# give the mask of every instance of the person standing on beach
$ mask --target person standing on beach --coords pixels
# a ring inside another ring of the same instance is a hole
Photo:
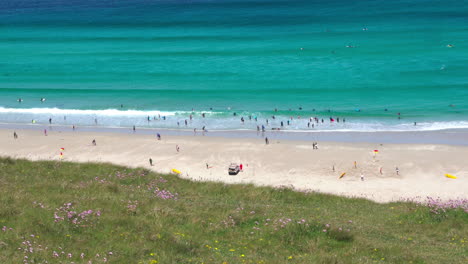
[[[180,150],[179,146],[177,144],[176,146],[176,151],[179,152]]]
[[[136,132],[136,128],[134,124],[133,127],[133,132]]]
[[[396,167],[396,174],[399,175],[399,169],[400,168]]]
[[[381,166],[379,171],[382,176],[383,172],[383,170],[382,172],[383,168]]]
[[[161,140],[161,136],[158,132],[157,135],[157,140]]]
[[[47,129],[44,129],[44,135],[47,136]]]
[[[97,145],[96,140],[94,138],[92,141],[92,145],[95,146]]]
[[[209,165],[210,164],[206,163],[206,168],[209,169]]]
[[[150,167],[151,166],[153,166],[153,162],[152,158],[149,158]]]
[[[16,138],[17,140],[18,136],[15,130],[13,134],[15,140]]]
[[[52,124],[52,118],[49,118],[49,124]]]
[[[268,137],[265,137],[265,142],[267,146],[269,144],[269,140]]]
[[[358,162],[354,161],[354,168],[357,168],[357,163]]]
[[[362,172],[360,176],[361,181],[364,181],[364,176]]]

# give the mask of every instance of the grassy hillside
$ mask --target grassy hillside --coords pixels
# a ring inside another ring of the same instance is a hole
[[[105,164],[78,164],[63,162],[32,162],[5,158],[0,160],[0,257],[0,263],[99,263],[107,262],[112,263],[468,263],[468,224],[467,201],[457,201],[451,204],[466,209],[442,209],[443,205],[435,201],[431,207],[410,203],[377,204],[363,199],[351,199],[322,194],[296,192],[285,188],[278,189],[245,185],[226,185],[219,183],[193,182],[170,175],[159,175],[143,169],[131,169]]]

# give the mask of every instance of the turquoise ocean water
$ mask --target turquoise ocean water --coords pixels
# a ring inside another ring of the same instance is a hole
[[[393,1],[235,0],[152,1],[144,0],[103,1],[80,0],[2,0],[0,4],[0,123],[48,123],[49,117],[58,124],[92,125],[117,126],[179,127],[190,129],[205,126],[209,129],[253,129],[269,120],[267,128],[280,126],[282,120],[288,130],[339,130],[348,131],[436,130],[450,128],[468,128],[468,1],[403,0]],[[310,117],[325,118],[314,129],[306,127]],[[330,117],[346,118],[346,123],[328,122]],[[193,118],[186,127],[184,122],[193,112]],[[247,121],[243,124],[239,121],[242,116]]]

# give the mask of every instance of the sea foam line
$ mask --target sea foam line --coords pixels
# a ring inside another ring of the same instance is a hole
[[[124,116],[128,117],[135,116],[159,116],[157,115],[166,116],[172,116],[177,114],[181,114],[186,113],[179,111],[175,112],[152,110],[150,111],[132,110],[104,109],[105,110],[90,110],[70,109],[48,108],[8,108],[0,107],[0,113],[7,113],[16,114],[14,113],[23,114],[38,114],[61,115],[77,115],[100,116]]]

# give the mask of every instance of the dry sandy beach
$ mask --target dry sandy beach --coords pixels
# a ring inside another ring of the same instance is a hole
[[[386,202],[409,198],[423,199],[427,196],[447,199],[468,197],[468,147],[426,144],[392,144],[319,142],[318,150],[313,149],[311,141],[271,140],[268,146],[263,139],[240,138],[203,137],[200,133],[195,136],[167,136],[163,134],[160,141],[152,135],[82,132],[67,132],[49,131],[46,137],[42,131],[26,130],[16,130],[19,139],[13,139],[13,129],[1,129],[0,134],[0,156],[5,156],[35,160],[60,160],[60,148],[64,148],[62,160],[78,162],[106,162],[133,167],[143,167],[167,174],[174,168],[182,171],[182,177],[198,180],[219,181],[230,183],[253,183],[257,185],[282,186],[291,186],[299,190],[310,190],[347,196],[362,197],[380,202]],[[231,162],[243,163],[244,171],[235,176],[228,175],[227,168]],[[446,173],[456,175],[458,179],[445,178]],[[374,159],[373,150],[380,151]],[[153,160],[154,166],[149,165],[149,157]],[[91,143],[94,138],[97,143],[95,147]],[[180,146],[180,152],[176,152],[176,145]],[[346,172],[345,176],[339,179],[342,172]],[[397,166],[399,170],[399,176],[395,171]],[[361,173],[365,178],[361,181]],[[207,162],[211,168],[206,168]]]

